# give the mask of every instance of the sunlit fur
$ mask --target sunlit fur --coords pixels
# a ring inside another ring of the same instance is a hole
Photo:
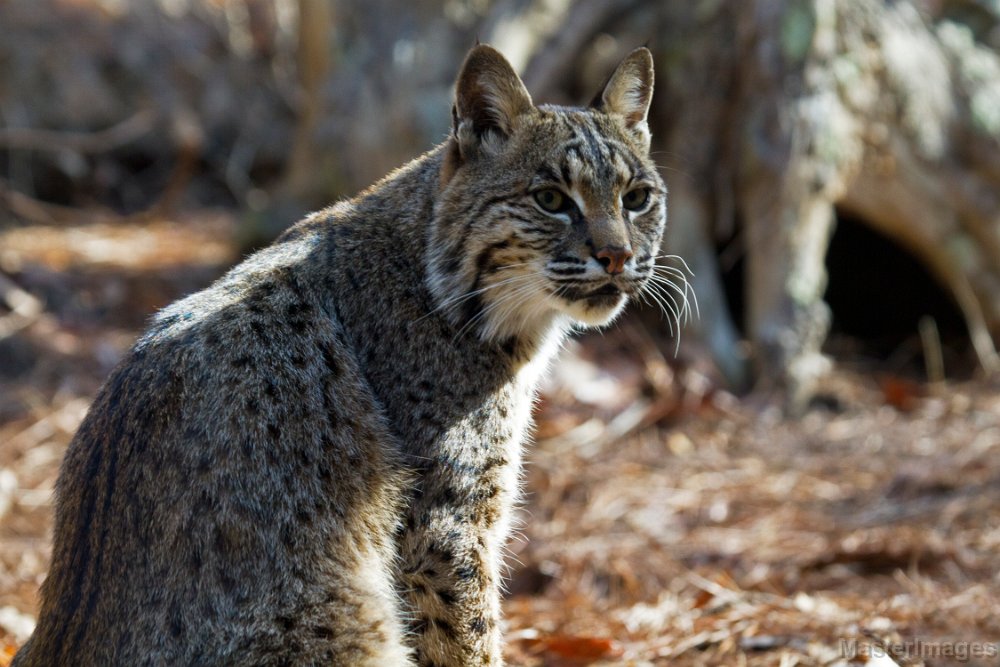
[[[626,127],[624,118],[597,110],[542,106],[515,118],[510,138],[479,159],[463,165],[441,191],[429,246],[430,285],[440,307],[463,332],[493,341],[514,337],[527,340],[539,337],[563,316],[585,326],[605,325],[621,312],[629,296],[637,294],[651,277],[666,218],[666,189],[647,153],[644,137]],[[593,226],[611,225],[620,220],[633,253],[621,275],[610,276],[594,256]],[[533,192],[553,186],[571,197],[579,212],[547,213],[534,201]],[[630,188],[649,187],[650,197],[641,211],[625,211],[621,199]],[[619,287],[621,295],[588,299],[581,296],[608,285]]]

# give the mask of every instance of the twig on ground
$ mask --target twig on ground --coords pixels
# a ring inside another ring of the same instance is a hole
[[[12,311],[7,315],[0,318],[0,341],[35,322],[44,313],[44,306],[41,301],[23,289],[2,273],[0,273],[0,300]]]

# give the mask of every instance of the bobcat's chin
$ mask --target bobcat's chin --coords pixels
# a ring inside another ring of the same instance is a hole
[[[619,291],[615,294],[607,293],[597,293],[577,299],[563,299],[560,308],[564,313],[580,324],[589,327],[599,327],[609,324],[619,315],[626,305],[628,298],[625,293]]]

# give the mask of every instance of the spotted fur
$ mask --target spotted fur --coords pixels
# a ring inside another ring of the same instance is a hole
[[[535,384],[547,360],[574,323],[604,325],[648,282],[665,221],[665,188],[649,158],[645,118],[652,89],[652,59],[643,48],[626,58],[590,109],[535,106],[509,64],[489,46],[474,48],[457,81],[453,137],[353,199],[312,215],[208,289],[165,308],[105,385],[68,450],[58,483],[53,556],[36,631],[14,660],[14,665],[414,665],[446,667],[501,665],[500,591],[502,562]]]

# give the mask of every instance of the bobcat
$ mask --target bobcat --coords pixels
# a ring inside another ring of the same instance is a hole
[[[648,288],[666,219],[665,187],[648,155],[647,115],[653,88],[653,61],[647,49],[637,49],[622,62],[589,108],[534,106],[522,82],[500,52],[481,44],[469,52],[457,80],[452,134],[445,142],[352,199],[311,215],[211,286],[164,309],[103,387],[67,452],[56,489],[54,548],[37,627],[13,665],[227,665],[502,666],[500,607],[502,560],[537,378],[555,349],[574,325],[599,326],[615,318],[629,298]]]

